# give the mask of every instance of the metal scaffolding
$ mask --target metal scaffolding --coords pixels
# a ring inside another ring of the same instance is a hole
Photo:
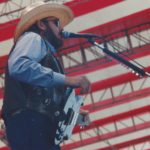
[[[118,113],[118,114],[101,119],[93,120],[90,126],[82,130],[80,128],[76,128],[74,132],[75,136],[69,144],[64,143],[63,148],[65,150],[70,149],[74,149],[78,147],[82,147],[88,145],[99,142],[99,150],[104,150],[108,149],[117,150],[121,148],[132,148],[136,150],[136,145],[140,143],[143,145],[149,143],[149,136],[142,137],[135,139],[130,140],[126,140],[117,144],[114,143],[113,139],[130,134],[133,134],[149,128],[150,120],[149,105],[143,107],[132,110],[127,110],[123,113]],[[87,97],[88,104],[87,104],[82,108],[88,109],[91,115],[91,119],[93,117],[92,113],[97,112],[101,113],[104,109],[111,108],[121,104],[126,104],[147,97],[150,89],[145,85],[150,79],[148,78],[141,79],[132,74],[129,70],[125,68],[126,72],[125,74],[113,77],[106,80],[98,81],[96,83],[92,83],[92,91]],[[113,59],[109,58],[101,52],[96,47],[89,45],[87,41],[83,40],[71,40],[66,43],[67,47],[62,49],[61,53],[59,55],[66,69],[66,72],[70,75],[77,75],[84,74],[107,67],[112,65],[117,64]],[[150,42],[149,34],[150,32],[150,23],[148,22],[143,23],[139,24],[130,28],[126,28],[122,30],[115,32],[110,35],[103,35],[108,45],[109,49],[117,53],[122,54],[127,59],[131,61],[135,59],[140,59],[140,57],[146,56],[149,54]],[[95,93],[100,97],[97,101],[94,97]],[[145,66],[141,66],[148,71],[150,71],[150,68]],[[109,99],[104,97],[109,93]],[[90,55],[93,55],[92,59],[87,57]],[[137,120],[142,120],[138,125]],[[103,149],[100,145],[106,145]],[[139,82],[138,84],[138,88],[135,82]],[[145,62],[140,61],[141,65]],[[99,33],[98,29],[95,33]],[[102,43],[101,39],[98,43]],[[80,57],[74,57],[76,56],[82,56]],[[128,89],[128,91],[125,90]],[[124,93],[127,92],[127,94]]]
[[[62,145],[62,150],[75,149],[81,150],[80,149],[88,147],[92,149],[92,145],[96,145],[96,148],[100,150],[144,150],[145,145],[150,146],[149,136],[150,126],[150,104],[148,101],[150,97],[150,89],[149,85],[150,81],[148,77],[141,78],[130,72],[129,68],[120,65],[119,70],[120,68],[122,72],[118,75],[113,76],[106,79],[98,79],[93,79],[94,72],[109,69],[118,65],[119,63],[105,54],[97,48],[89,43],[84,39],[68,39],[64,44],[64,46],[58,54],[59,59],[60,59],[67,74],[71,76],[91,73],[92,84],[91,82],[92,92],[85,96],[85,103],[83,108],[89,110],[90,114],[91,124],[83,129],[76,127],[71,140],[65,141]],[[132,18],[116,25],[115,23],[109,24],[109,26],[103,26],[89,32],[100,35],[104,39],[99,39],[96,41],[100,44],[106,42],[108,47],[111,51],[122,55],[127,61],[136,61],[145,71],[150,72],[150,68],[149,64],[145,63],[146,57],[149,56],[150,40],[150,25],[149,18],[143,15],[138,18]],[[1,0],[1,9],[0,15],[2,22],[0,22],[0,33],[6,33],[4,36],[0,37],[0,41],[8,39],[12,37],[15,28],[20,16],[20,12],[23,8],[36,0],[21,1],[5,0]],[[7,56],[2,56],[0,59],[0,71],[2,87],[4,86],[3,80]],[[0,139],[4,142],[6,142],[6,137],[1,126]],[[3,87],[0,90],[0,97],[3,98]],[[62,0],[61,3],[67,2],[69,1]],[[129,22],[135,22],[132,24]],[[9,33],[5,31],[10,31]]]

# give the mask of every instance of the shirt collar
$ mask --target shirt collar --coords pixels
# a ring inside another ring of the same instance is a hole
[[[46,39],[45,41],[49,48],[52,53],[52,54],[56,54],[57,52],[57,51],[52,44],[50,44]]]

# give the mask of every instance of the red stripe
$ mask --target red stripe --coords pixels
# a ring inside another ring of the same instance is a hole
[[[130,15],[126,17],[121,18],[116,20],[99,26],[91,28],[87,30],[82,31],[85,32],[89,32],[99,34],[104,36],[105,35],[111,34],[128,28],[139,25],[140,24],[147,22],[149,22],[150,18],[150,9],[146,9],[146,10]],[[13,36],[16,25],[18,23],[18,19],[17,19],[6,23],[0,24],[0,41],[3,41],[12,38]],[[75,40],[77,41],[76,43],[74,39],[73,42],[72,42],[67,43],[67,46],[72,44],[69,43],[75,43],[74,44],[78,43],[79,40]]]
[[[103,80],[102,80],[92,83],[91,87],[92,91],[92,92],[108,88],[114,86],[120,85],[126,83],[126,82],[130,82],[135,80],[140,79],[140,77],[135,75],[136,74],[130,73],[126,73],[124,74],[123,74],[113,77]],[[146,67],[148,68],[144,69],[148,72],[150,72],[150,67]],[[77,89],[76,92],[76,94],[80,94],[80,89]]]
[[[8,2],[8,0],[0,0],[0,3]]]
[[[1,56],[0,59],[0,74],[3,74],[5,72],[6,62],[7,64],[8,55],[3,55],[5,56]]]
[[[12,38],[14,34],[16,28],[17,22],[18,24],[19,19],[15,19],[17,20],[13,20],[5,23],[0,24],[0,33],[1,37],[0,35],[0,41],[2,41]]]
[[[106,125],[112,123],[116,121],[120,121],[128,118],[132,116],[133,116],[144,113],[149,112],[150,106],[144,106],[140,108],[131,109],[133,110],[127,110],[129,111],[119,113],[119,112],[118,110],[118,114],[113,115],[108,117],[102,118],[104,119],[95,120],[88,126],[83,129],[79,129],[81,128],[78,126],[76,126],[73,133],[77,133],[82,131],[86,131],[91,129],[94,128],[95,124],[97,127],[100,126]],[[103,106],[100,106],[99,109],[100,111],[100,108]]]
[[[89,12],[92,11],[103,8],[104,7],[111,5],[118,2],[123,1],[121,0],[106,0],[108,1],[102,0],[93,0],[87,1],[87,0],[83,2],[82,2],[78,0],[78,2],[76,1],[74,1],[66,3],[66,5],[70,6],[73,11],[74,11],[75,15],[75,16],[79,16]],[[18,19],[5,23],[1,24],[0,25],[0,41],[2,41],[13,37],[16,26],[17,22],[18,24]],[[4,31],[1,29],[4,28]]]
[[[8,55],[5,55],[0,57],[0,70],[1,68],[1,67],[5,67],[6,66],[7,58],[8,60]],[[0,71],[1,73],[1,69]]]
[[[113,77],[103,80],[98,81],[91,84],[91,86],[92,92],[108,88],[114,86],[122,84],[128,82],[133,81],[141,78],[137,76],[135,76],[135,74],[130,73],[126,73],[124,74],[123,74]],[[3,96],[3,92],[4,91],[0,90],[0,98],[4,97]],[[149,72],[150,72],[150,67],[145,68],[146,71]],[[77,95],[78,93],[79,95],[80,91],[78,88],[76,91]]]
[[[75,17],[83,15],[93,11],[95,11],[99,9],[101,9],[108,6],[121,2],[123,1],[121,0],[87,0],[89,1],[85,0],[78,0],[74,1],[66,3],[64,4],[70,7],[74,13]]]
[[[94,104],[89,104],[82,107],[83,109],[87,110],[91,113],[98,111],[102,111],[102,110],[106,109],[120,105],[127,103],[130,103],[139,99],[145,98],[150,96],[150,88],[146,88],[141,90],[136,91],[126,94],[119,96],[117,96],[113,98],[107,99],[93,103]]]
[[[4,89],[2,88],[0,88],[0,99],[2,99],[4,95]]]
[[[7,147],[4,147],[0,148],[0,150],[9,150],[11,149]]]
[[[132,116],[137,115],[143,113],[148,112],[149,108],[149,106],[144,106],[144,107],[136,109],[132,111],[127,112],[120,114],[118,114],[114,116],[103,119],[97,120],[93,122],[92,123],[90,126],[86,127],[83,131],[95,128],[100,126],[105,125],[109,123],[110,123],[124,119],[126,119],[126,117],[131,117],[132,114]],[[83,145],[81,146],[89,144],[91,144],[87,142],[89,141],[93,141],[90,143],[92,143],[95,142],[91,139],[86,139],[88,140],[82,140],[83,144],[82,142]],[[76,145],[80,146],[82,145],[77,145],[82,141],[77,141],[79,142],[76,142],[72,144],[68,144],[65,146],[69,147],[68,146],[71,148],[70,146],[74,146],[72,148]],[[103,136],[100,136],[101,140],[105,140],[102,138]],[[106,138],[106,136],[104,136],[104,137]],[[118,129],[117,132],[118,134]]]
[[[127,29],[135,27],[134,28],[134,30],[130,30],[131,31],[127,34],[132,34],[132,33],[144,30],[150,28],[150,9],[146,9],[146,10],[124,17],[123,18],[112,21],[105,24],[100,25],[86,30],[82,31],[82,33],[91,33],[103,36],[107,36],[107,37],[112,39],[118,37],[116,38],[121,37],[125,35],[125,31],[127,31]],[[77,39],[67,39],[64,44],[63,49],[67,49],[67,48],[71,49],[68,51],[74,51],[78,49],[80,49],[79,44],[83,43],[87,40]],[[147,24],[141,28],[141,27],[138,26],[142,24]],[[65,53],[64,50],[62,53],[66,54]]]
[[[140,77],[138,77],[131,73],[128,73],[124,74],[110,78],[103,80],[98,81],[91,84],[91,86],[92,92],[93,92],[104,89],[118,85],[125,84],[123,83],[129,82],[140,79]],[[3,91],[4,90],[0,89],[0,98],[4,97],[3,96]],[[80,89],[77,89],[76,92],[76,94],[80,94]],[[146,70],[147,72],[150,71],[150,67],[147,67]]]
[[[112,59],[113,60],[109,60],[104,58],[105,59],[96,60],[88,62],[86,64],[74,67],[68,68],[65,69],[65,71],[69,76],[73,76],[77,75],[86,74],[90,72],[94,71],[108,67],[110,67],[110,66],[118,64],[119,62],[116,61]],[[139,48],[132,49],[132,54],[130,54],[130,59],[135,59],[143,57],[149,55],[149,53],[150,45],[145,45]],[[4,69],[6,65],[8,57],[9,56],[5,55],[0,57],[0,74],[2,74],[6,71]]]
[[[142,143],[147,141],[148,142],[149,142],[150,136],[149,134],[148,136],[144,136],[139,138],[135,138],[135,139],[123,142],[116,144],[113,145],[113,147],[118,148],[123,148],[128,147],[129,149],[129,146],[133,145],[131,146]],[[102,148],[96,150],[108,150],[112,148],[112,146],[109,146]]]
[[[113,65],[119,64],[119,62],[113,59],[107,59],[103,58],[103,59],[96,60],[88,62],[85,64],[79,66],[67,68],[65,70],[66,74],[67,72],[69,76],[74,76],[83,74],[87,74],[87,73],[101,69],[112,66]],[[145,45],[139,48],[132,49],[132,54],[129,55],[130,58],[132,60],[143,57],[149,55],[150,55],[149,51],[150,47],[150,43],[149,45]],[[125,54],[127,57],[128,55],[128,54],[122,53]],[[128,59],[127,61],[129,61]]]
[[[77,141],[69,144],[66,144],[61,147],[62,149],[63,150],[71,149],[83,146],[90,144],[94,144],[96,142],[102,141],[107,139],[119,136],[130,133],[135,132],[135,131],[144,129],[149,128],[150,124],[150,122],[147,122],[133,126],[124,128],[125,129],[120,129],[116,131],[111,132],[113,131],[108,132],[110,133],[101,134],[101,136],[97,137],[99,136],[95,136],[91,138],[83,139],[81,141]],[[94,129],[95,128],[98,127],[95,123]]]
[[[95,33],[94,32],[98,34],[97,31],[98,30],[99,30],[99,34],[104,36],[105,35],[110,35],[114,33],[119,32],[123,30],[138,26],[138,25],[146,23],[150,23],[150,9],[146,9],[144,10],[143,10],[139,12],[135,13],[131,15],[129,15],[125,17],[123,17],[119,19],[112,21],[102,25],[95,27],[82,31],[83,32],[91,32]]]

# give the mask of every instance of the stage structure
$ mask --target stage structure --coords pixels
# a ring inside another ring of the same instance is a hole
[[[62,150],[79,150],[83,149],[88,150],[147,150],[150,148],[150,88],[150,77],[148,76],[141,77],[121,63],[110,57],[94,46],[85,39],[81,38],[75,39],[66,39],[65,44],[59,53],[58,56],[61,61],[66,72],[69,76],[80,75],[87,75],[91,82],[91,93],[84,95],[85,101],[83,108],[89,110],[91,124],[83,129],[77,126],[71,139],[62,143]],[[145,0],[133,0],[132,2],[129,0],[108,0],[107,2],[104,0],[80,0],[66,1],[65,0],[58,3],[63,3],[73,9],[75,13],[75,24],[72,23],[69,27],[65,28],[65,30],[69,30],[73,27],[72,31],[95,34],[103,37],[95,40],[101,45],[105,44],[111,51],[121,56],[121,57],[137,66],[141,69],[150,74],[150,64],[149,59],[150,51],[150,3]],[[0,51],[0,68],[1,86],[0,93],[1,103],[2,103],[4,82],[3,81],[6,62],[9,49],[5,50],[12,44],[12,37],[22,9],[29,4],[35,1],[31,0],[23,1],[0,0]],[[3,129],[3,124],[1,120],[0,145],[0,150],[8,150],[7,143]],[[122,17],[115,17],[121,15],[113,12],[122,8],[126,9],[122,14]],[[99,15],[101,18],[104,17],[105,21],[95,18],[91,19],[91,15]],[[131,5],[136,4],[137,10],[132,11]],[[110,15],[112,15],[109,21],[106,17]],[[95,19],[95,24],[89,24]],[[80,22],[81,27],[76,23]],[[124,8],[124,6],[129,6],[128,8]],[[86,25],[82,23],[86,21]],[[6,43],[10,43],[10,45],[6,45]],[[89,8],[86,6],[92,6]]]

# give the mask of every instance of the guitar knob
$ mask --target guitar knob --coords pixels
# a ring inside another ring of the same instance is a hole
[[[62,133],[64,132],[63,129],[59,128],[61,129],[58,129],[61,135],[64,135]]]
[[[70,138],[68,136],[64,136],[63,138],[64,140],[68,140]]]
[[[61,114],[59,113],[61,112],[57,111],[53,114],[57,117]]]
[[[57,140],[61,140],[61,136],[58,135],[58,133],[55,137]]]

